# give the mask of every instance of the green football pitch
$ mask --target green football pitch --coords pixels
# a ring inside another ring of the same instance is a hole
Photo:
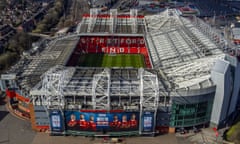
[[[79,57],[77,66],[90,67],[134,67],[136,68],[145,67],[144,59],[143,55],[139,54],[83,54]]]

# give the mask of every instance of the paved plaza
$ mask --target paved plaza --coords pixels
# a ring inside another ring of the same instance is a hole
[[[51,136],[47,133],[40,133],[34,132],[31,128],[30,122],[20,119],[15,116],[9,112],[4,102],[1,100],[0,107],[0,144],[107,144],[110,142],[103,142],[103,138],[95,138],[79,136]],[[220,136],[216,140],[215,134],[211,128],[207,128],[202,130],[203,131],[196,134],[190,133],[185,135],[175,134],[167,134],[154,137],[125,137],[121,138],[122,140],[122,144],[221,144],[225,143]]]
[[[105,144],[109,143],[107,142],[104,143],[102,138],[97,138],[93,139],[89,137],[75,136],[53,136],[49,137],[48,134],[44,133],[38,133],[34,138],[32,144],[58,144],[62,143],[81,144]],[[162,144],[177,144],[177,139],[174,134],[168,134],[168,135],[153,137],[136,137],[120,138],[124,141],[121,142],[124,144]]]

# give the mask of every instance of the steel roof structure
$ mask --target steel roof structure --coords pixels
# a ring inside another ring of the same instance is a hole
[[[146,16],[145,18],[147,26],[146,41],[147,41],[154,68],[159,69],[171,85],[172,88],[177,89],[185,88],[187,89],[192,87],[190,86],[198,85],[197,88],[201,88],[202,87],[200,83],[205,81],[205,80],[209,81],[204,84],[204,86],[208,85],[212,85],[210,79],[210,72],[215,60],[224,58],[223,50],[225,47],[225,40],[220,36],[211,28],[199,19],[195,18],[191,20],[183,17],[178,16],[175,10],[168,10],[159,15]]]
[[[98,9],[92,9],[89,15],[85,16],[78,26],[75,34],[64,36],[56,37],[46,45],[43,51],[31,56],[25,56],[11,71],[17,73],[18,83],[21,87],[22,92],[26,97],[30,97],[35,105],[43,104],[49,107],[56,106],[60,108],[64,107],[68,102],[64,97],[73,96],[73,102],[78,97],[91,97],[90,103],[93,109],[111,109],[111,108],[110,97],[114,96],[125,97],[140,97],[140,104],[142,109],[155,109],[160,104],[164,104],[169,103],[168,97],[178,95],[178,91],[184,91],[199,90],[214,86],[210,76],[211,69],[216,59],[223,59],[224,55],[223,51],[226,47],[226,42],[221,35],[208,25],[201,20],[195,17],[189,19],[179,16],[177,12],[173,9],[169,9],[156,15],[148,16],[138,16],[137,10],[131,10],[128,15],[118,14],[116,10],[110,10],[110,14],[99,14]],[[117,68],[94,68],[72,67],[65,67],[79,40],[80,36],[89,36],[104,35],[108,36],[115,35],[127,36],[136,35],[144,37],[145,41],[150,57],[153,69]]]

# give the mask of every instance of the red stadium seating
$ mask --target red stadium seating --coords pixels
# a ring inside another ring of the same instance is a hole
[[[110,18],[110,15],[108,14],[99,14],[97,15],[92,17],[106,18]],[[117,18],[131,18],[129,14],[127,15],[123,14],[121,15],[117,15]],[[83,18],[90,17],[90,14],[85,14],[84,13]],[[138,15],[137,18],[144,18],[144,16],[142,15]]]
[[[146,47],[144,38],[142,37],[133,37],[121,36],[123,37],[115,36],[84,36],[80,38],[75,51],[72,55],[68,63],[68,65],[74,65],[74,63],[78,58],[79,54],[86,53],[100,53],[117,54],[121,54],[119,53],[126,54],[142,54],[144,57],[146,65],[146,67],[151,68],[152,68],[148,53],[148,51]]]

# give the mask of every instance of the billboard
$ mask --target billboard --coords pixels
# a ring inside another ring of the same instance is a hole
[[[142,117],[142,129],[143,127],[142,131],[145,132],[152,132],[154,127],[153,124],[154,126],[154,116],[153,112],[144,112],[143,116]]]
[[[63,123],[62,116],[61,112],[57,110],[52,110],[54,111],[50,111],[50,120],[51,132],[62,132],[64,128],[63,127]]]
[[[15,80],[16,78],[16,74],[2,74],[1,77],[2,80]]]
[[[133,112],[105,113],[97,112],[99,113],[91,112],[69,111],[65,111],[65,115],[66,125],[67,130],[84,131],[134,131],[138,130],[139,126],[139,113],[137,112]]]

